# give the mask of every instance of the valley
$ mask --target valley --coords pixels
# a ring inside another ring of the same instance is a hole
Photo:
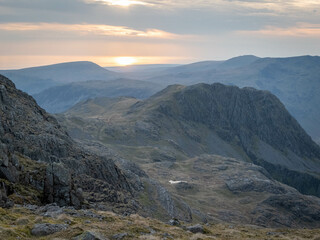
[[[38,223],[43,227],[62,227],[57,232],[49,233],[46,239],[54,239],[68,235],[70,239],[80,239],[88,234],[102,240],[124,232],[123,239],[243,239],[269,236],[275,239],[290,239],[296,228],[314,229],[300,232],[299,239],[317,238],[320,224],[320,148],[307,133],[281,99],[269,91],[255,89],[246,81],[241,83],[244,77],[238,72],[262,60],[252,55],[224,61],[197,63],[193,65],[165,66],[145,71],[143,66],[134,70],[133,76],[140,76],[142,80],[126,78],[132,73],[116,69],[118,73],[105,72],[99,68],[100,76],[84,69],[90,63],[83,63],[82,70],[87,72],[77,81],[73,81],[72,68],[68,80],[57,80],[68,67],[63,64],[53,67],[66,67],[56,77],[54,87],[46,86],[46,81],[37,83],[46,88],[42,91],[33,94],[35,99],[20,90],[6,77],[1,77],[1,129],[1,164],[0,173],[2,189],[0,193],[0,205],[12,222],[10,226],[2,218],[0,225],[5,231],[0,232],[0,236],[10,239],[11,236],[27,239],[38,238],[33,232]],[[210,78],[202,77],[207,83],[198,83],[194,74],[199,70],[205,75],[209,71],[224,75],[225,80],[234,70],[239,78],[237,84],[214,77]],[[10,227],[23,216],[15,213],[23,212],[32,220],[25,225],[25,229]],[[31,213],[30,209],[56,209],[57,213],[49,212],[42,216],[42,212]],[[80,221],[77,216],[91,210],[101,217],[82,216]],[[199,225],[202,230],[196,234],[187,229]],[[181,77],[186,85],[178,84],[166,86],[171,81],[176,82]],[[159,84],[153,73],[169,82]],[[37,76],[28,73],[32,79],[43,77],[39,72]],[[114,228],[107,227],[111,218]],[[57,114],[51,115],[39,106]],[[178,221],[180,225],[172,226],[172,221]],[[88,228],[87,221],[96,223]],[[43,70],[44,74],[52,67],[48,66]],[[219,83],[211,83],[211,79],[218,79]],[[195,83],[188,82],[189,74]],[[144,230],[138,227],[138,223],[143,224]],[[129,221],[132,227],[125,226]],[[253,76],[247,79],[258,79]]]

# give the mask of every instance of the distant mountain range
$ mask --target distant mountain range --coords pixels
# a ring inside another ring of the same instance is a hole
[[[144,99],[152,95],[163,88],[161,86],[155,83],[148,82],[135,80],[123,79],[116,79],[118,80],[104,81],[95,81],[77,82],[54,87],[45,90],[40,93],[33,95],[38,104],[49,112],[52,113],[58,113],[63,112],[70,108],[76,104],[81,101],[98,97],[105,97],[103,96],[113,97],[128,96],[137,98]]]
[[[254,56],[241,56],[226,61],[220,62],[213,61],[201,62],[173,68],[163,72],[157,76],[147,79],[147,81],[155,82],[159,84],[168,85],[177,83],[186,85],[198,83],[213,83],[218,82],[230,85],[235,85],[241,87],[252,87],[263,90],[268,90],[277,96],[284,104],[289,111],[315,140],[320,140],[320,130],[318,118],[320,120],[320,96],[319,92],[320,86],[320,57],[305,56],[285,58],[258,58]]]
[[[69,83],[74,82],[80,82],[92,80],[110,80],[118,78],[118,74],[114,72],[109,71],[92,62],[73,62],[63,63],[46,66],[35,67],[16,70],[0,70],[0,74],[4,75],[12,80],[18,88],[30,94],[35,94],[41,91],[50,87]]]
[[[137,164],[151,177],[158,180],[174,195],[182,199],[190,206],[193,218],[202,219],[214,219],[274,226],[292,226],[299,223],[302,214],[312,222],[317,222],[315,215],[308,213],[307,207],[302,210],[301,206],[307,206],[306,199],[297,191],[274,180],[290,185],[305,194],[320,196],[320,147],[314,143],[298,123],[288,112],[278,98],[267,91],[261,91],[250,88],[239,89],[238,87],[219,84],[197,84],[192,86],[172,85],[143,101],[132,98],[98,98],[79,103],[64,114],[57,115],[61,124],[65,126],[71,136],[84,143],[97,142],[111,149],[121,157],[131,160]],[[92,146],[98,152],[103,152],[103,149]],[[299,213],[293,213],[294,209],[299,209]],[[173,180],[174,184],[168,181]]]
[[[179,66],[173,65],[151,65],[119,67],[105,69],[93,63],[87,62],[79,62],[58,64],[49,66],[7,71],[0,71],[4,75],[11,78],[19,88],[36,97],[39,104],[50,112],[60,112],[65,110],[78,102],[89,98],[100,97],[130,96],[140,98],[147,97],[159,90],[159,85],[163,88],[171,84],[179,84],[188,85],[198,83],[213,83],[218,82],[229,85],[235,85],[241,87],[251,87],[272,92],[281,100],[289,111],[312,137],[316,141],[320,143],[320,129],[319,125],[320,113],[320,96],[319,92],[320,86],[320,57],[305,56],[285,58],[260,58],[251,55],[238,57],[223,61],[208,61]],[[126,79],[126,83],[114,81],[111,85],[94,83],[87,89],[88,83],[75,84],[74,82],[94,81],[99,80],[107,81],[119,79]],[[130,79],[137,79],[145,81],[140,83],[134,81],[129,83]],[[153,88],[149,83],[156,84]],[[122,83],[126,86],[119,87]],[[109,71],[115,69],[117,72]]]

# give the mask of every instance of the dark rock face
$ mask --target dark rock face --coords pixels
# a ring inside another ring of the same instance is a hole
[[[220,84],[196,84],[176,93],[174,97],[177,101],[178,110],[184,119],[202,123],[207,125],[214,129],[216,129],[220,137],[227,140],[231,140],[238,137],[243,147],[248,148],[252,142],[254,136],[256,136],[276,149],[282,151],[289,150],[302,157],[315,158],[320,159],[320,149],[305,132],[298,123],[287,111],[281,102],[273,95],[266,91],[259,91],[252,88],[245,88],[241,89],[237,87],[227,86]],[[172,110],[169,108],[167,114],[172,114]]]
[[[149,114],[148,121],[159,127],[158,133],[162,131],[161,126],[155,119],[168,119],[182,128],[176,132],[182,133],[194,142],[193,146],[199,144],[205,145],[207,152],[218,150],[205,141],[209,138],[193,129],[201,125],[206,127],[226,143],[242,149],[248,159],[256,164],[267,168],[272,177],[296,188],[303,193],[319,196],[320,182],[320,148],[302,128],[295,119],[291,116],[277,97],[266,91],[261,91],[250,88],[241,88],[216,83],[211,85],[207,84],[198,84],[186,87],[175,85],[170,86],[146,101],[133,105],[131,111],[144,111],[155,102],[157,103]],[[282,174],[285,170],[293,171],[287,177]],[[189,152],[190,147],[182,150]],[[158,139],[161,139],[161,134],[158,134]],[[280,174],[279,169],[283,169]]]
[[[36,104],[32,97],[16,89],[13,83],[8,79],[0,75],[0,175],[2,186],[0,202],[9,195],[17,192],[15,185],[10,191],[4,181],[14,184],[22,184],[31,188],[40,193],[37,200],[48,203],[55,202],[62,206],[67,205],[72,205],[78,208],[82,206],[84,202],[93,202],[102,201],[112,203],[127,203],[131,195],[132,190],[125,176],[112,160],[88,152],[78,147],[52,116],[48,114]],[[93,193],[99,193],[99,198],[89,198]]]

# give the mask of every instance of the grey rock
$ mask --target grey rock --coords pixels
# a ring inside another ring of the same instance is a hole
[[[87,231],[78,236],[72,239],[75,240],[107,240],[107,238],[103,237],[100,233],[93,231]]]
[[[172,235],[168,233],[163,233],[162,235],[162,239],[165,240],[170,239],[174,239]]]
[[[120,240],[129,235],[127,234],[129,233],[118,233],[120,234],[116,234],[112,236],[112,239]]]
[[[166,210],[168,214],[171,218],[175,218],[186,221],[190,221],[192,219],[192,215],[190,207],[183,201],[180,198],[178,201],[174,199],[171,195],[167,190],[167,189],[162,186],[157,182],[153,180],[149,180],[151,184],[155,187],[155,189],[157,192],[157,199],[160,203],[162,207]]]
[[[170,224],[168,225],[176,226],[180,226],[180,221],[177,219],[170,219],[168,223]]]
[[[55,218],[62,214],[63,214],[64,210],[60,207],[55,203],[51,204],[49,204],[38,208],[35,212],[43,216],[48,217]]]
[[[176,189],[179,190],[185,191],[194,189],[194,185],[186,182],[182,182],[175,184]]]
[[[44,236],[51,235],[51,234],[65,230],[69,227],[68,226],[67,224],[59,224],[41,223],[43,224],[38,224],[34,225],[34,226],[31,231],[31,234],[35,236]]]
[[[217,169],[221,171],[227,170],[228,168],[228,166],[223,165],[221,166],[217,166]]]
[[[282,194],[286,193],[286,189],[284,188],[278,183],[272,180],[265,178],[251,177],[253,176],[248,175],[248,177],[235,177],[231,179],[226,181],[226,184],[229,190],[233,192],[247,192],[251,191],[262,192],[267,192],[277,194]]]
[[[186,229],[191,232],[194,233],[204,233],[204,229],[202,225],[198,224],[196,225],[187,227]]]

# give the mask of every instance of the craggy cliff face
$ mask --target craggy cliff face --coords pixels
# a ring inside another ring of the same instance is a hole
[[[0,75],[0,175],[1,181],[0,206],[10,206],[13,199],[21,202],[41,203],[56,202],[60,205],[71,205],[79,207],[97,202],[103,202],[108,208],[118,204],[127,205],[131,196],[131,188],[124,175],[112,160],[92,154],[78,147],[52,116],[48,114],[36,104],[32,97],[16,89],[11,81]]]

